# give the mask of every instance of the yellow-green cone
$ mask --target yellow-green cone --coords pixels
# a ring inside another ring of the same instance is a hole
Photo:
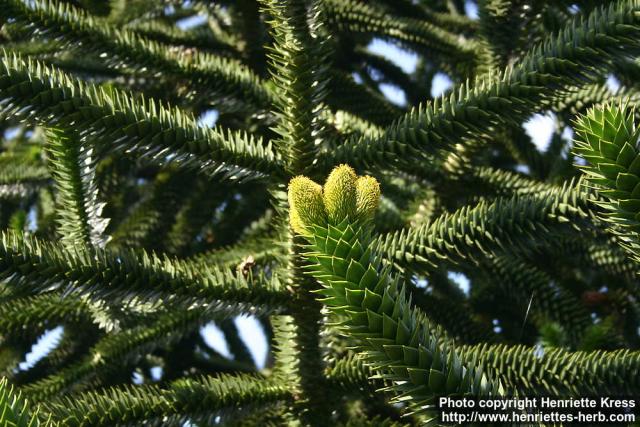
[[[290,209],[289,213],[291,226],[296,233],[309,236],[311,225],[326,226],[328,220],[334,224],[338,224],[347,219],[351,221],[371,220],[379,203],[380,195],[380,186],[375,178],[368,176],[358,177],[352,168],[346,165],[340,165],[333,170],[327,179],[324,188],[307,177],[299,176],[292,179],[289,184],[288,198]]]
[[[357,176],[354,170],[347,165],[340,165],[333,170],[328,177],[324,186],[324,203],[330,222],[337,224],[348,217],[354,219],[356,214],[356,186]]]
[[[381,193],[379,183],[375,178],[368,176],[362,176],[357,179],[356,186],[356,207],[359,218],[366,220],[371,220],[378,206]]]
[[[326,214],[323,202],[322,187],[307,177],[299,176],[292,179],[289,184],[288,190],[288,194],[290,221],[292,228],[299,234],[309,234],[307,227],[313,224],[321,225],[326,223]]]

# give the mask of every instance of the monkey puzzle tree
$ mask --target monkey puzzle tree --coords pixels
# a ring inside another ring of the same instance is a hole
[[[0,424],[13,426],[216,425],[415,425],[437,422],[437,396],[585,396],[599,394],[637,396],[640,391],[640,313],[637,275],[640,256],[640,159],[634,106],[640,89],[640,1],[479,1],[477,18],[465,15],[465,1],[349,0],[172,1],[168,0],[1,0],[0,111],[4,136],[0,150],[0,367]],[[270,348],[265,366],[255,361],[233,318],[251,314],[261,323]],[[556,125],[547,147],[539,151],[521,125],[536,114],[551,114]],[[384,40],[414,53],[418,65],[410,72],[369,47]],[[40,335],[55,328],[62,332],[53,349],[32,364],[22,363]],[[230,355],[208,346],[199,330],[213,321],[221,331]],[[431,96],[432,82],[444,72],[454,87],[440,98]],[[392,103],[382,93],[389,85],[404,93],[407,102]]]

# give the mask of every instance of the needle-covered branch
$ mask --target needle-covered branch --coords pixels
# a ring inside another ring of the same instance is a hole
[[[278,158],[273,152],[270,145],[248,134],[219,128],[213,129],[199,127],[191,114],[139,97],[135,97],[114,89],[108,91],[98,86],[82,82],[60,71],[46,66],[41,63],[5,54],[0,61],[0,111],[4,117],[23,118],[45,126],[72,128],[84,137],[97,138],[101,143],[97,148],[98,154],[103,150],[134,151],[157,161],[177,161],[194,164],[210,173],[222,171],[236,178],[281,172]]]
[[[399,167],[410,158],[419,158],[415,153],[433,153],[437,150],[452,147],[460,137],[473,134],[476,139],[487,133],[491,126],[498,123],[523,121],[531,111],[537,111],[547,106],[554,97],[549,95],[550,88],[558,92],[579,82],[599,74],[599,70],[607,66],[609,60],[624,51],[634,51],[640,47],[637,42],[640,31],[640,4],[635,0],[625,0],[594,10],[587,18],[580,18],[568,24],[560,33],[549,36],[545,41],[534,47],[515,65],[493,75],[480,77],[474,81],[468,81],[455,87],[449,96],[415,108],[389,126],[381,137],[350,139],[322,160],[329,166],[348,161],[358,166],[377,165],[399,162]]]
[[[309,241],[308,251],[304,254],[311,274],[324,285],[322,302],[336,315],[343,319],[338,325],[344,333],[358,340],[358,350],[379,376],[389,381],[397,401],[407,401],[414,411],[423,411],[434,402],[435,396],[460,393],[481,394],[500,394],[499,385],[487,381],[481,370],[477,370],[470,359],[463,360],[421,312],[413,308],[399,277],[393,276],[388,268],[383,267],[379,256],[372,251],[372,239],[370,233],[370,222],[377,206],[381,191],[376,180],[368,176],[358,177],[350,167],[343,165],[333,170],[323,187],[304,177],[294,178],[289,185],[290,219],[292,228]]]
[[[286,291],[282,290],[276,277],[269,279],[265,277],[247,278],[238,273],[201,264],[158,256],[141,251],[96,251],[92,253],[66,250],[59,244],[43,241],[20,233],[10,232],[1,234],[0,247],[0,275],[5,282],[21,291],[40,293],[58,289],[99,299],[106,298],[112,301],[128,301],[132,299],[141,302],[162,300],[190,303],[206,298],[212,309],[216,304],[221,310],[224,306],[234,312],[270,312],[284,309],[288,300]]]

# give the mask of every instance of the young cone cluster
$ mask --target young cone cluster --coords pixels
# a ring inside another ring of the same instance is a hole
[[[327,224],[337,225],[346,220],[366,222],[371,220],[378,205],[380,197],[380,186],[375,178],[368,176],[358,177],[353,169],[347,165],[341,165],[333,169],[323,187],[306,177],[300,176],[293,178],[290,183],[288,195],[290,210],[290,223],[295,232],[302,235],[309,235],[311,225],[325,226]]]

